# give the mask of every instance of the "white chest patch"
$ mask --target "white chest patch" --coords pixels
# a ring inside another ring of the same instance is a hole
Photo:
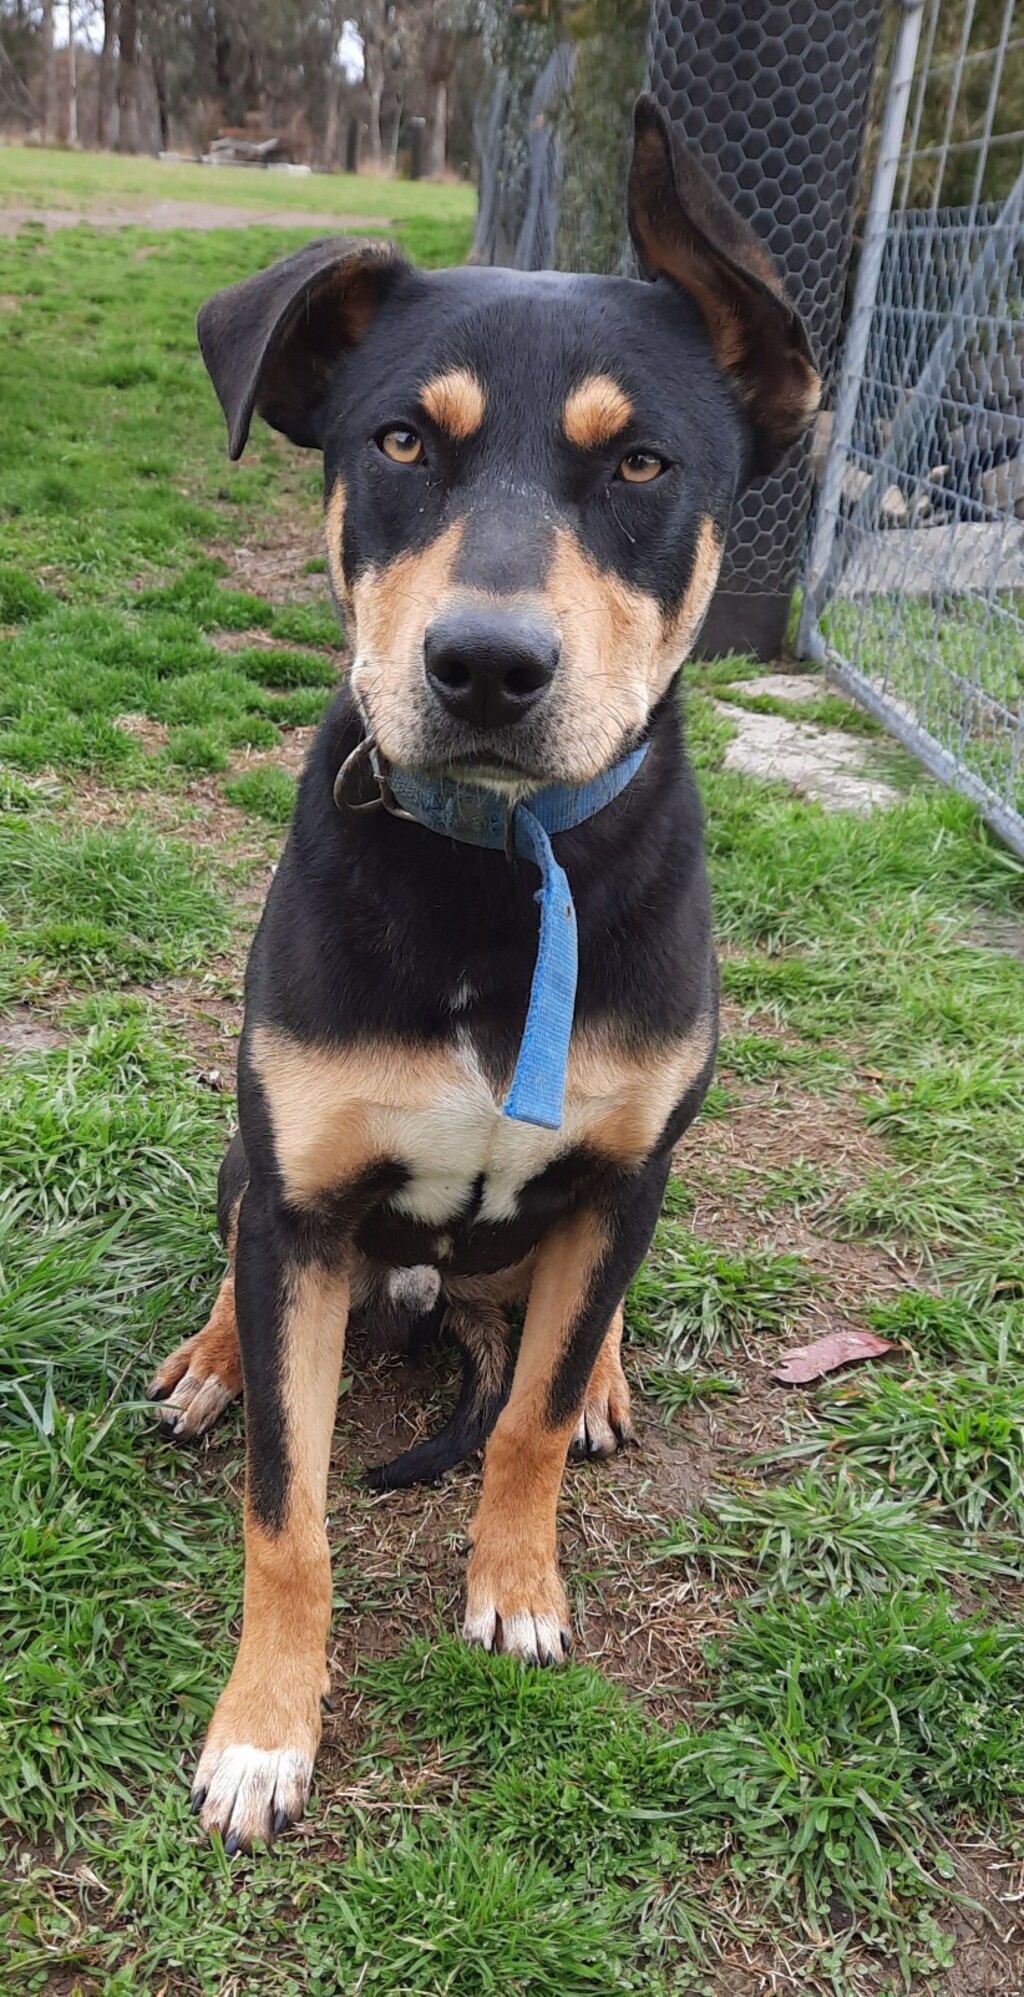
[[[271,1114],[276,1156],[289,1197],[301,1206],[351,1182],[376,1163],[394,1161],[408,1174],[407,1184],[393,1196],[392,1207],[444,1235],[482,1182],[479,1219],[497,1223],[515,1218],[522,1189],[558,1157],[585,1142],[628,1169],[638,1166],[654,1146],[672,1107],[704,1067],[712,1045],[713,1023],[708,1013],[679,1041],[633,1054],[596,1035],[572,1036],[562,1129],[555,1132],[506,1118],[502,1109],[508,1083],[496,1091],[484,1073],[468,1030],[461,1030],[454,1045],[424,1049],[398,1043],[354,1042],[340,1048],[305,1044],[269,1027],[255,1027],[249,1049]]]
[[[380,1128],[386,1147],[411,1173],[410,1183],[393,1199],[394,1208],[426,1224],[439,1227],[463,1211],[481,1177],[484,1182],[479,1218],[490,1223],[515,1218],[521,1188],[568,1145],[566,1129],[556,1132],[509,1120],[483,1074],[468,1036],[460,1036],[456,1057],[440,1098],[429,1106],[383,1112]]]

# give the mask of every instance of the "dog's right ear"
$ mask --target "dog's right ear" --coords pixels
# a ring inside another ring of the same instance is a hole
[[[267,269],[212,296],[200,309],[197,324],[199,345],[227,421],[230,457],[237,460],[245,447],[254,410],[296,445],[322,449],[323,408],[332,373],[343,350],[359,344],[369,327],[389,272],[407,267],[390,242],[337,238],[315,241]]]

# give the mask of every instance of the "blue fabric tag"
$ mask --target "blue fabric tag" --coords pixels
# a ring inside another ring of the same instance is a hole
[[[566,1077],[578,975],[578,943],[576,915],[568,878],[554,855],[550,836],[583,824],[622,792],[645,760],[648,745],[642,745],[588,785],[551,787],[513,808],[511,829],[516,853],[537,865],[542,883],[535,897],[540,909],[539,941],[526,1020],[510,1091],[502,1112],[510,1119],[558,1131],[562,1126]],[[388,768],[384,781],[395,806],[427,828],[479,847],[503,849],[507,842],[508,803],[498,793],[415,772]]]
[[[507,1118],[555,1130],[561,1129],[567,1066],[578,975],[578,942],[576,914],[567,876],[557,861],[545,828],[526,805],[518,806],[514,817],[516,851],[526,850],[541,872],[542,886],[535,896],[540,908],[540,933],[527,1016],[510,1092],[502,1111]]]

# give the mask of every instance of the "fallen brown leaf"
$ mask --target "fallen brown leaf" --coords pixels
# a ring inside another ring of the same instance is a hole
[[[851,1363],[882,1355],[893,1349],[893,1342],[866,1331],[851,1330],[830,1334],[807,1345],[792,1349],[783,1355],[779,1368],[772,1373],[772,1380],[784,1384],[801,1384],[813,1381]]]

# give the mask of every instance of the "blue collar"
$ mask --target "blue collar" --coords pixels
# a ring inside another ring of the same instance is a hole
[[[537,865],[542,884],[535,896],[540,908],[539,941],[525,1026],[510,1090],[502,1112],[510,1119],[554,1130],[561,1129],[567,1066],[577,984],[578,954],[576,914],[567,876],[555,857],[550,838],[586,822],[616,798],[630,782],[647,756],[646,743],[586,785],[550,787],[511,808],[500,794],[475,786],[398,769],[377,770],[384,801],[426,828],[468,844],[513,852]]]

